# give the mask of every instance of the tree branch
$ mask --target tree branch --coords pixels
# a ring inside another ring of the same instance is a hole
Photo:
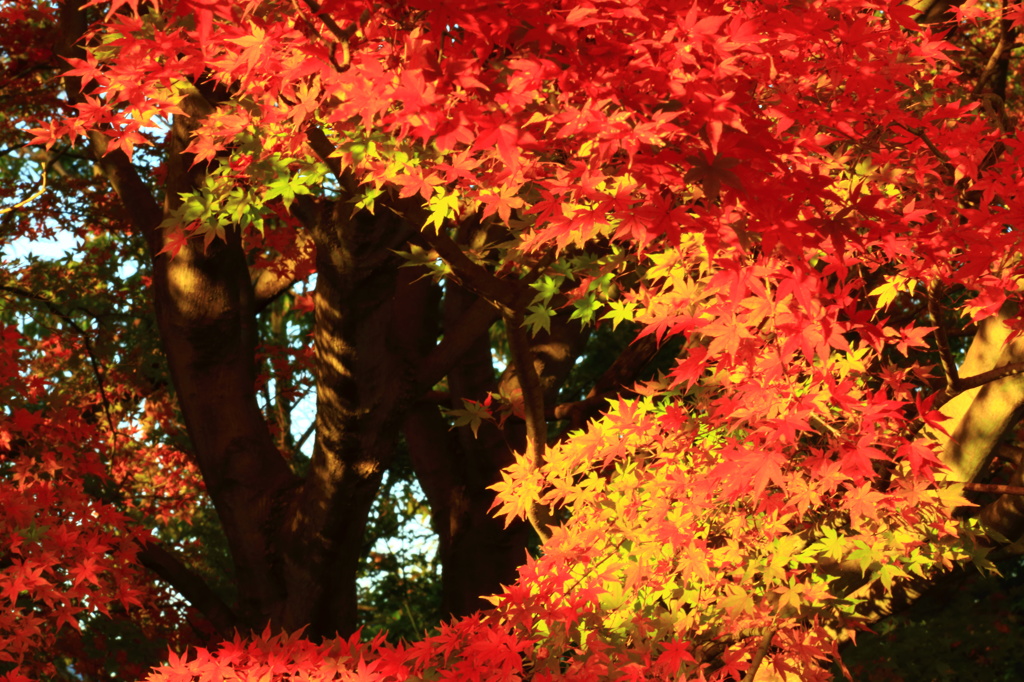
[[[959,380],[960,391],[966,391],[1003,378],[1018,375],[1024,373],[1024,361],[1021,362],[1009,363],[986,372]]]
[[[920,24],[946,24],[951,22],[951,18],[948,13],[951,4],[950,0],[918,0],[909,4],[920,12],[916,19]]]
[[[316,425],[316,421],[313,420],[299,439],[296,443],[295,448],[296,451],[301,451],[301,449],[312,434],[315,430]]]
[[[972,96],[977,96],[983,89],[991,78],[999,72],[1007,69],[1009,63],[1008,52],[1014,41],[1015,33],[1011,19],[1002,18],[1000,22],[999,40],[993,49],[972,91]],[[994,89],[1001,98],[1005,96],[1005,73],[1000,73],[1002,83],[998,83]],[[1003,8],[1005,13],[1006,4],[1004,1]]]
[[[928,310],[933,323],[936,327],[936,338],[940,360],[946,380],[946,386],[949,391],[958,393],[963,390],[960,386],[960,380],[955,362],[953,358],[947,334],[942,319],[939,301],[941,294],[941,285],[936,281],[928,289],[927,294]]]
[[[989,493],[1011,495],[1024,495],[1024,486],[1006,485],[998,484],[968,483],[964,485],[964,490],[970,492]]]
[[[555,439],[560,441],[566,437],[571,430],[582,428],[587,419],[599,412],[608,400],[622,394],[625,387],[635,381],[639,373],[654,357],[658,352],[657,342],[652,334],[637,339],[623,350],[615,360],[595,382],[583,400],[555,406],[550,416],[556,419],[569,419],[569,426]]]
[[[276,274],[267,269],[260,269],[253,278],[254,308],[257,313],[261,312],[291,288],[298,281],[293,277]]]
[[[977,516],[983,527],[1001,535],[1012,543],[1018,541],[1024,534],[1024,465],[1018,464],[1009,480],[1009,485],[987,484],[969,484],[964,488],[973,492],[994,493],[1000,495],[997,499],[987,504],[979,511]]]
[[[505,321],[514,369],[518,378],[523,397],[527,440],[526,455],[536,471],[544,465],[547,433],[547,423],[545,417],[543,390],[534,363],[534,359],[523,323],[523,315],[521,310],[505,317]],[[535,500],[528,513],[529,521],[543,541],[551,538],[551,533],[546,526],[552,519],[550,512]]]
[[[482,266],[473,262],[457,244],[443,230],[435,234],[429,230],[422,230],[420,235],[452,269],[454,276],[467,288],[489,301],[507,317],[515,315],[517,308],[521,307],[522,292],[519,283],[497,277]],[[425,213],[421,207],[417,207],[421,213]]]
[[[605,405],[610,399],[614,399],[619,393],[612,391],[590,396],[582,400],[559,404],[546,411],[546,418],[557,420],[568,420],[573,424],[581,423],[580,420],[585,418]]]
[[[306,3],[337,39],[342,42],[349,40],[356,28],[355,23],[348,29],[341,29],[338,25],[330,16],[323,13],[320,4],[314,0],[304,0]]]
[[[354,23],[344,30],[327,14],[323,12],[319,3],[314,0],[304,0],[307,5],[335,37],[339,42],[342,48],[342,63],[338,63],[332,50],[329,59],[339,73],[346,71],[350,65],[351,53],[349,42],[359,26]],[[307,21],[311,29],[319,35],[319,31]]]
[[[162,248],[162,237],[158,228],[163,218],[163,212],[148,186],[144,183],[126,155],[119,149],[108,154],[108,139],[99,131],[93,130],[88,135],[93,156],[127,211],[132,224],[146,239],[152,253],[158,253]],[[79,43],[86,30],[86,22],[82,8],[83,0],[70,0],[61,6],[58,23],[58,41],[57,54],[64,58],[85,58],[84,50]],[[84,101],[80,77],[65,77],[65,93],[72,104]]]
[[[258,268],[251,267],[250,272],[254,293],[254,305],[257,312],[261,311],[278,297],[285,292],[299,280],[297,267],[302,257],[291,257],[280,255],[277,261],[268,267]],[[314,250],[312,239],[305,231],[298,230],[296,233],[297,247],[300,253]]]
[[[1024,448],[1006,443],[1000,443],[995,450],[995,454],[1019,467],[1024,461]]]
[[[222,638],[229,639],[236,625],[236,616],[217,594],[208,586],[204,580],[181,562],[175,555],[153,540],[136,540],[140,548],[137,556],[141,564],[154,573],[178,592],[195,608],[207,618]]]
[[[588,398],[611,391],[625,384],[636,380],[638,373],[656,356],[658,349],[657,341],[653,335],[648,335],[637,339],[624,349],[612,364],[598,379],[587,395]]]
[[[765,632],[756,649],[751,660],[751,663],[743,679],[743,682],[753,682],[762,663],[770,647],[773,638],[776,633],[776,628],[770,628]]]
[[[59,318],[81,338],[91,368],[98,387],[103,412],[109,430],[112,436],[122,435],[116,428],[112,417],[111,404],[106,389],[106,385],[89,334],[53,301],[42,296],[21,288],[4,285],[0,286],[0,290],[8,292],[43,304],[51,313]]]
[[[237,618],[232,610],[209,586],[203,578],[190,569],[176,556],[159,542],[151,538],[134,537],[133,541],[138,548],[137,558],[140,564],[152,571],[162,580],[167,583],[181,595],[208,620],[222,638],[230,638],[238,622]],[[102,490],[85,488],[87,494],[105,504],[122,507],[128,502],[129,494],[117,483],[111,486],[104,486]]]
[[[500,316],[494,306],[484,298],[478,298],[462,315],[452,329],[448,330],[442,339],[422,362],[418,371],[417,385],[422,392],[428,390],[444,377],[453,366],[461,359],[476,340],[487,331]]]
[[[42,166],[40,185],[37,190],[24,199],[10,206],[0,207],[0,215],[15,211],[24,207],[45,193],[47,186],[47,178],[48,164],[44,162]]]
[[[318,126],[310,126],[305,130],[307,140],[314,152],[321,161],[328,166],[337,179],[344,185],[349,184],[353,185],[353,187],[346,187],[353,190],[354,184],[354,179],[349,183],[343,182],[343,176],[348,174],[341,169],[340,161],[338,157],[331,156],[336,150],[335,146],[331,143],[324,132]]]

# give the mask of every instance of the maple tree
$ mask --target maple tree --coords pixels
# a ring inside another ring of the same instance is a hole
[[[171,647],[152,680],[301,677],[312,679],[830,679],[842,643],[919,596],[938,576],[969,559],[986,569],[1024,534],[1024,450],[1015,445],[1024,397],[1019,228],[1024,174],[1016,127],[1020,2],[521,0],[491,4],[451,1],[175,0],[49,3],[19,0],[2,3],[3,240],[72,233],[78,248],[63,261],[3,261],[0,348],[0,663],[5,680],[140,676]],[[371,539],[394,511],[382,487],[400,482],[411,510],[426,508],[439,541],[441,626],[418,641],[359,636],[359,590]],[[315,399],[308,430],[299,412]]]

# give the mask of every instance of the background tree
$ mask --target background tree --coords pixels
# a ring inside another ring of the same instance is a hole
[[[841,640],[910,602],[942,571],[1022,535],[1020,459],[1012,443],[1023,399],[1018,324],[1020,177],[1012,54],[1022,13],[1018,4],[951,3],[940,10],[885,2],[516,2],[482,8],[468,2],[85,2],[4,4],[5,240],[71,230],[78,248],[64,261],[6,262],[0,382],[7,406],[0,429],[4,473],[0,635],[9,677],[138,675],[155,653],[134,642],[169,643],[176,652],[155,678],[251,674],[400,679],[441,675],[584,679],[753,678],[762,667],[808,679],[826,678]],[[423,552],[405,577],[357,579],[391,560],[375,544],[404,530],[394,522],[399,499],[410,516],[429,513],[442,579],[431,588],[431,558]],[[359,625],[359,585],[377,608],[406,616],[377,619],[412,637],[437,615],[457,617],[409,648],[346,637]],[[185,645],[223,645],[182,657]],[[98,656],[116,643],[125,660]]]

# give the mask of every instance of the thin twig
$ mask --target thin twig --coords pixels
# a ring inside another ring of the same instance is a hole
[[[79,335],[85,348],[87,357],[97,383],[104,415],[109,429],[116,442],[116,436],[123,435],[115,427],[111,412],[111,404],[106,391],[105,383],[89,334],[54,302],[36,293],[17,287],[2,285],[0,290],[8,292],[43,304],[51,313],[59,318]]]
[[[936,328],[935,332],[939,355],[945,377],[948,390],[959,393],[961,391],[958,370],[954,361],[945,327],[942,321],[939,299],[942,294],[941,285],[936,282],[928,287],[927,296],[928,311]]]
[[[316,420],[314,419],[295,445],[295,451],[301,451],[301,449],[305,443],[314,431],[316,426]]]
[[[899,126],[922,140],[935,157],[948,166],[947,170],[952,170],[952,165],[951,160],[949,156],[937,148],[922,128],[908,126],[901,123],[894,123],[893,125]]]
[[[42,164],[41,182],[39,188],[35,192],[25,199],[11,206],[0,208],[0,215],[15,211],[27,205],[45,193],[47,186],[47,172],[49,163]]]

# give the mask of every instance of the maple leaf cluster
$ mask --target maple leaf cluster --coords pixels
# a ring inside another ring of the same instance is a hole
[[[0,421],[0,466],[5,482],[0,489],[0,540],[5,551],[0,559],[0,601],[3,605],[0,621],[0,657],[11,680],[59,673],[53,649],[75,658],[77,670],[84,675],[103,668],[86,651],[103,645],[103,640],[121,620],[161,638],[178,624],[169,594],[153,582],[139,561],[150,536],[146,523],[137,522],[140,515],[163,521],[179,516],[172,509],[178,505],[186,510],[195,505],[177,496],[190,494],[180,478],[167,476],[159,470],[183,464],[173,453],[162,453],[143,448],[132,454],[139,459],[130,462],[127,455],[114,456],[96,391],[64,391],[52,382],[51,364],[64,364],[76,349],[64,347],[58,333],[36,349],[12,327],[5,327],[2,334],[0,392],[7,397],[19,392],[28,403],[48,406],[33,410],[17,407]],[[129,503],[128,510],[115,495],[142,488],[153,497]],[[143,675],[146,666],[121,660],[125,674]]]
[[[976,527],[952,518],[965,501],[941,462],[939,384],[943,382],[944,322],[926,306],[942,296],[959,326],[983,322],[1021,299],[1020,219],[1024,209],[1024,154],[1007,111],[963,88],[952,43],[902,3],[868,0],[654,2],[642,0],[517,0],[483,9],[471,2],[161,2],[148,9],[117,0],[91,3],[105,11],[64,76],[81,80],[72,115],[36,122],[33,145],[101,136],[105,154],[132,154],[167,118],[186,115],[191,99],[215,91],[218,103],[193,130],[186,152],[210,171],[167,220],[164,253],[175,254],[196,234],[209,246],[237,225],[247,243],[312,258],[287,219],[308,195],[346,193],[354,209],[392,211],[421,229],[439,273],[472,287],[480,254],[445,252],[445,236],[472,218],[505,225],[509,239],[495,247],[503,278],[532,285],[525,326],[543,330],[559,309],[588,324],[631,324],[675,355],[665,372],[609,403],[603,415],[551,445],[521,454],[495,486],[498,514],[534,520],[538,507],[548,510],[550,535],[486,614],[454,622],[416,644],[333,640],[322,644],[270,632],[172,658],[151,680],[307,677],[311,679],[738,679],[762,665],[805,679],[829,679],[840,641],[871,621],[863,606],[969,557]],[[79,418],[17,411],[0,425],[7,480],[0,492],[7,559],[0,582],[2,657],[20,666],[86,611],[138,606],[145,581],[132,573],[134,520],[120,517],[83,490],[81,480],[117,475],[96,439]],[[173,485],[160,472],[187,466],[173,448],[150,450],[147,485]],[[12,331],[4,341],[9,382],[17,381],[19,342]],[[957,11],[963,23],[992,15],[973,2]],[[1020,24],[1020,3],[1007,3],[1006,20]],[[510,399],[513,415],[529,422],[527,409]],[[472,424],[489,415],[468,403]]]

